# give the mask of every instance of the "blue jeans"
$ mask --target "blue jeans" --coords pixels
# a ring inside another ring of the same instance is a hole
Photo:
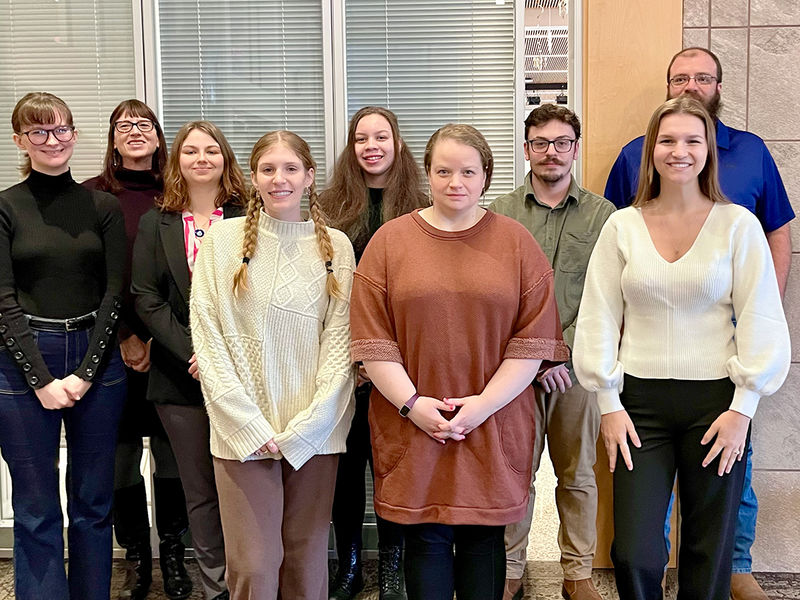
[[[114,454],[119,420],[126,392],[125,374],[119,350],[115,348],[107,365],[81,400],[70,409],[46,410],[28,386],[17,365],[5,349],[0,350],[0,448],[11,473],[14,520],[15,597],[20,600],[108,600],[110,592],[112,539],[111,516],[114,474]],[[91,330],[67,332],[34,331],[34,337],[51,374],[57,378],[64,378],[78,367],[87,350]],[[62,510],[60,501],[58,464],[62,421],[66,430],[67,452],[66,496],[68,517],[69,579],[65,572]]]
[[[758,502],[751,485],[752,475],[752,442],[747,449],[745,458],[746,464],[745,470],[743,491],[738,513],[734,542],[732,562],[732,573],[750,573],[752,569],[752,559],[750,551],[755,539],[755,533],[758,508]],[[668,506],[664,532],[668,554],[670,549],[669,535],[670,531],[670,518],[674,501],[674,492]]]

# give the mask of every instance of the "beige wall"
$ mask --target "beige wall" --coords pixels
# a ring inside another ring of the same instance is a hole
[[[650,115],[665,98],[665,70],[671,56],[681,48],[681,21],[682,9],[680,0],[583,0],[584,36],[583,87],[584,91],[583,120],[584,129],[583,174],[584,186],[597,193],[602,193],[608,173],[619,151],[624,144],[643,133]]]
[[[800,3],[796,0],[684,0],[683,40],[686,46],[708,47],[718,55],[723,66],[722,120],[733,127],[749,130],[764,138],[777,163],[796,212],[800,211],[800,107],[797,90],[800,83]],[[795,253],[784,305],[793,338],[793,365],[786,383],[776,395],[762,400],[754,421],[754,465],[753,486],[760,502],[756,543],[753,549],[754,571],[797,571],[800,564],[800,369],[797,363],[800,359],[800,258]],[[793,247],[800,252],[800,224],[793,224]]]

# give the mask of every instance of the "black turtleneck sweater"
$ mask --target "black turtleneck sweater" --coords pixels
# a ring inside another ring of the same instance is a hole
[[[113,195],[84,188],[73,180],[69,171],[61,175],[51,176],[33,171],[27,180],[0,192],[0,336],[31,387],[37,389],[54,380],[43,360],[24,315],[63,319],[80,316],[98,310],[97,319],[88,351],[75,375],[92,382],[104,363],[103,359],[113,346],[113,336],[118,322],[125,260],[125,228],[118,201]]]
[[[118,334],[121,340],[127,339],[130,335],[135,334],[145,342],[151,337],[146,327],[136,313],[134,306],[134,300],[130,291],[131,277],[132,251],[141,217],[154,206],[156,197],[162,193],[163,189],[153,173],[148,170],[132,170],[120,168],[115,171],[115,176],[123,188],[115,193],[120,202],[120,206],[124,217],[127,242],[127,251],[124,271],[122,320]],[[92,190],[111,191],[103,188],[99,175],[82,183],[84,186]]]

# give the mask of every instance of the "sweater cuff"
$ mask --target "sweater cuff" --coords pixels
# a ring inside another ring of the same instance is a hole
[[[620,400],[618,388],[603,388],[596,391],[597,400],[601,415],[622,410],[625,410]]]
[[[403,359],[399,349],[398,343],[392,340],[382,339],[360,339],[351,341],[350,348],[352,362],[367,361],[383,361],[403,363]]]
[[[761,395],[756,392],[740,386],[737,386],[734,393],[733,399],[730,406],[730,409],[745,415],[752,419],[756,411]]]
[[[239,460],[243,462],[247,459],[257,450],[263,446],[266,442],[275,437],[275,432],[265,418],[262,416],[252,420],[225,440]]]
[[[298,434],[290,429],[275,436],[274,440],[283,456],[295,470],[299,470],[309,459],[316,455],[318,451],[315,447],[304,440]]]

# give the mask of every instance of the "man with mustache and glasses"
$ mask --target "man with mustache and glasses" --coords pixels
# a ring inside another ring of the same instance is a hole
[[[763,141],[757,135],[726,126],[717,118],[721,104],[722,68],[717,56],[708,49],[693,47],[682,50],[672,58],[667,71],[667,99],[686,94],[698,99],[716,122],[716,134],[719,159],[719,179],[723,193],[728,199],[749,209],[759,220],[764,230],[774,263],[780,292],[784,294],[791,261],[790,222],[795,216],[776,165]],[[733,574],[731,580],[731,599],[736,600],[769,600],[751,574],[752,562],[750,549],[754,541],[758,503],[751,486],[752,460],[752,444],[746,452],[746,472],[743,492],[738,515],[733,557]],[[605,196],[620,208],[630,204],[636,192],[644,136],[630,142],[623,148],[610,172],[605,189]]]
[[[526,517],[520,522],[506,527],[507,575],[504,600],[523,598],[522,580],[535,497],[534,482],[547,435],[550,456],[557,476],[556,503],[560,520],[558,539],[564,576],[562,595],[569,600],[601,600],[591,580],[592,564],[596,546],[596,526],[597,491],[593,469],[600,417],[595,395],[585,391],[578,383],[570,362],[542,369],[533,384],[536,398],[536,431],[529,504]],[[555,272],[555,293],[565,342],[571,349],[587,265],[596,240],[604,223],[615,209],[609,201],[578,186],[571,174],[571,167],[578,154],[581,128],[578,118],[570,109],[553,104],[546,104],[533,110],[524,122],[524,154],[531,167],[524,184],[512,192],[496,199],[489,208],[517,220],[531,232],[548,258]]]

